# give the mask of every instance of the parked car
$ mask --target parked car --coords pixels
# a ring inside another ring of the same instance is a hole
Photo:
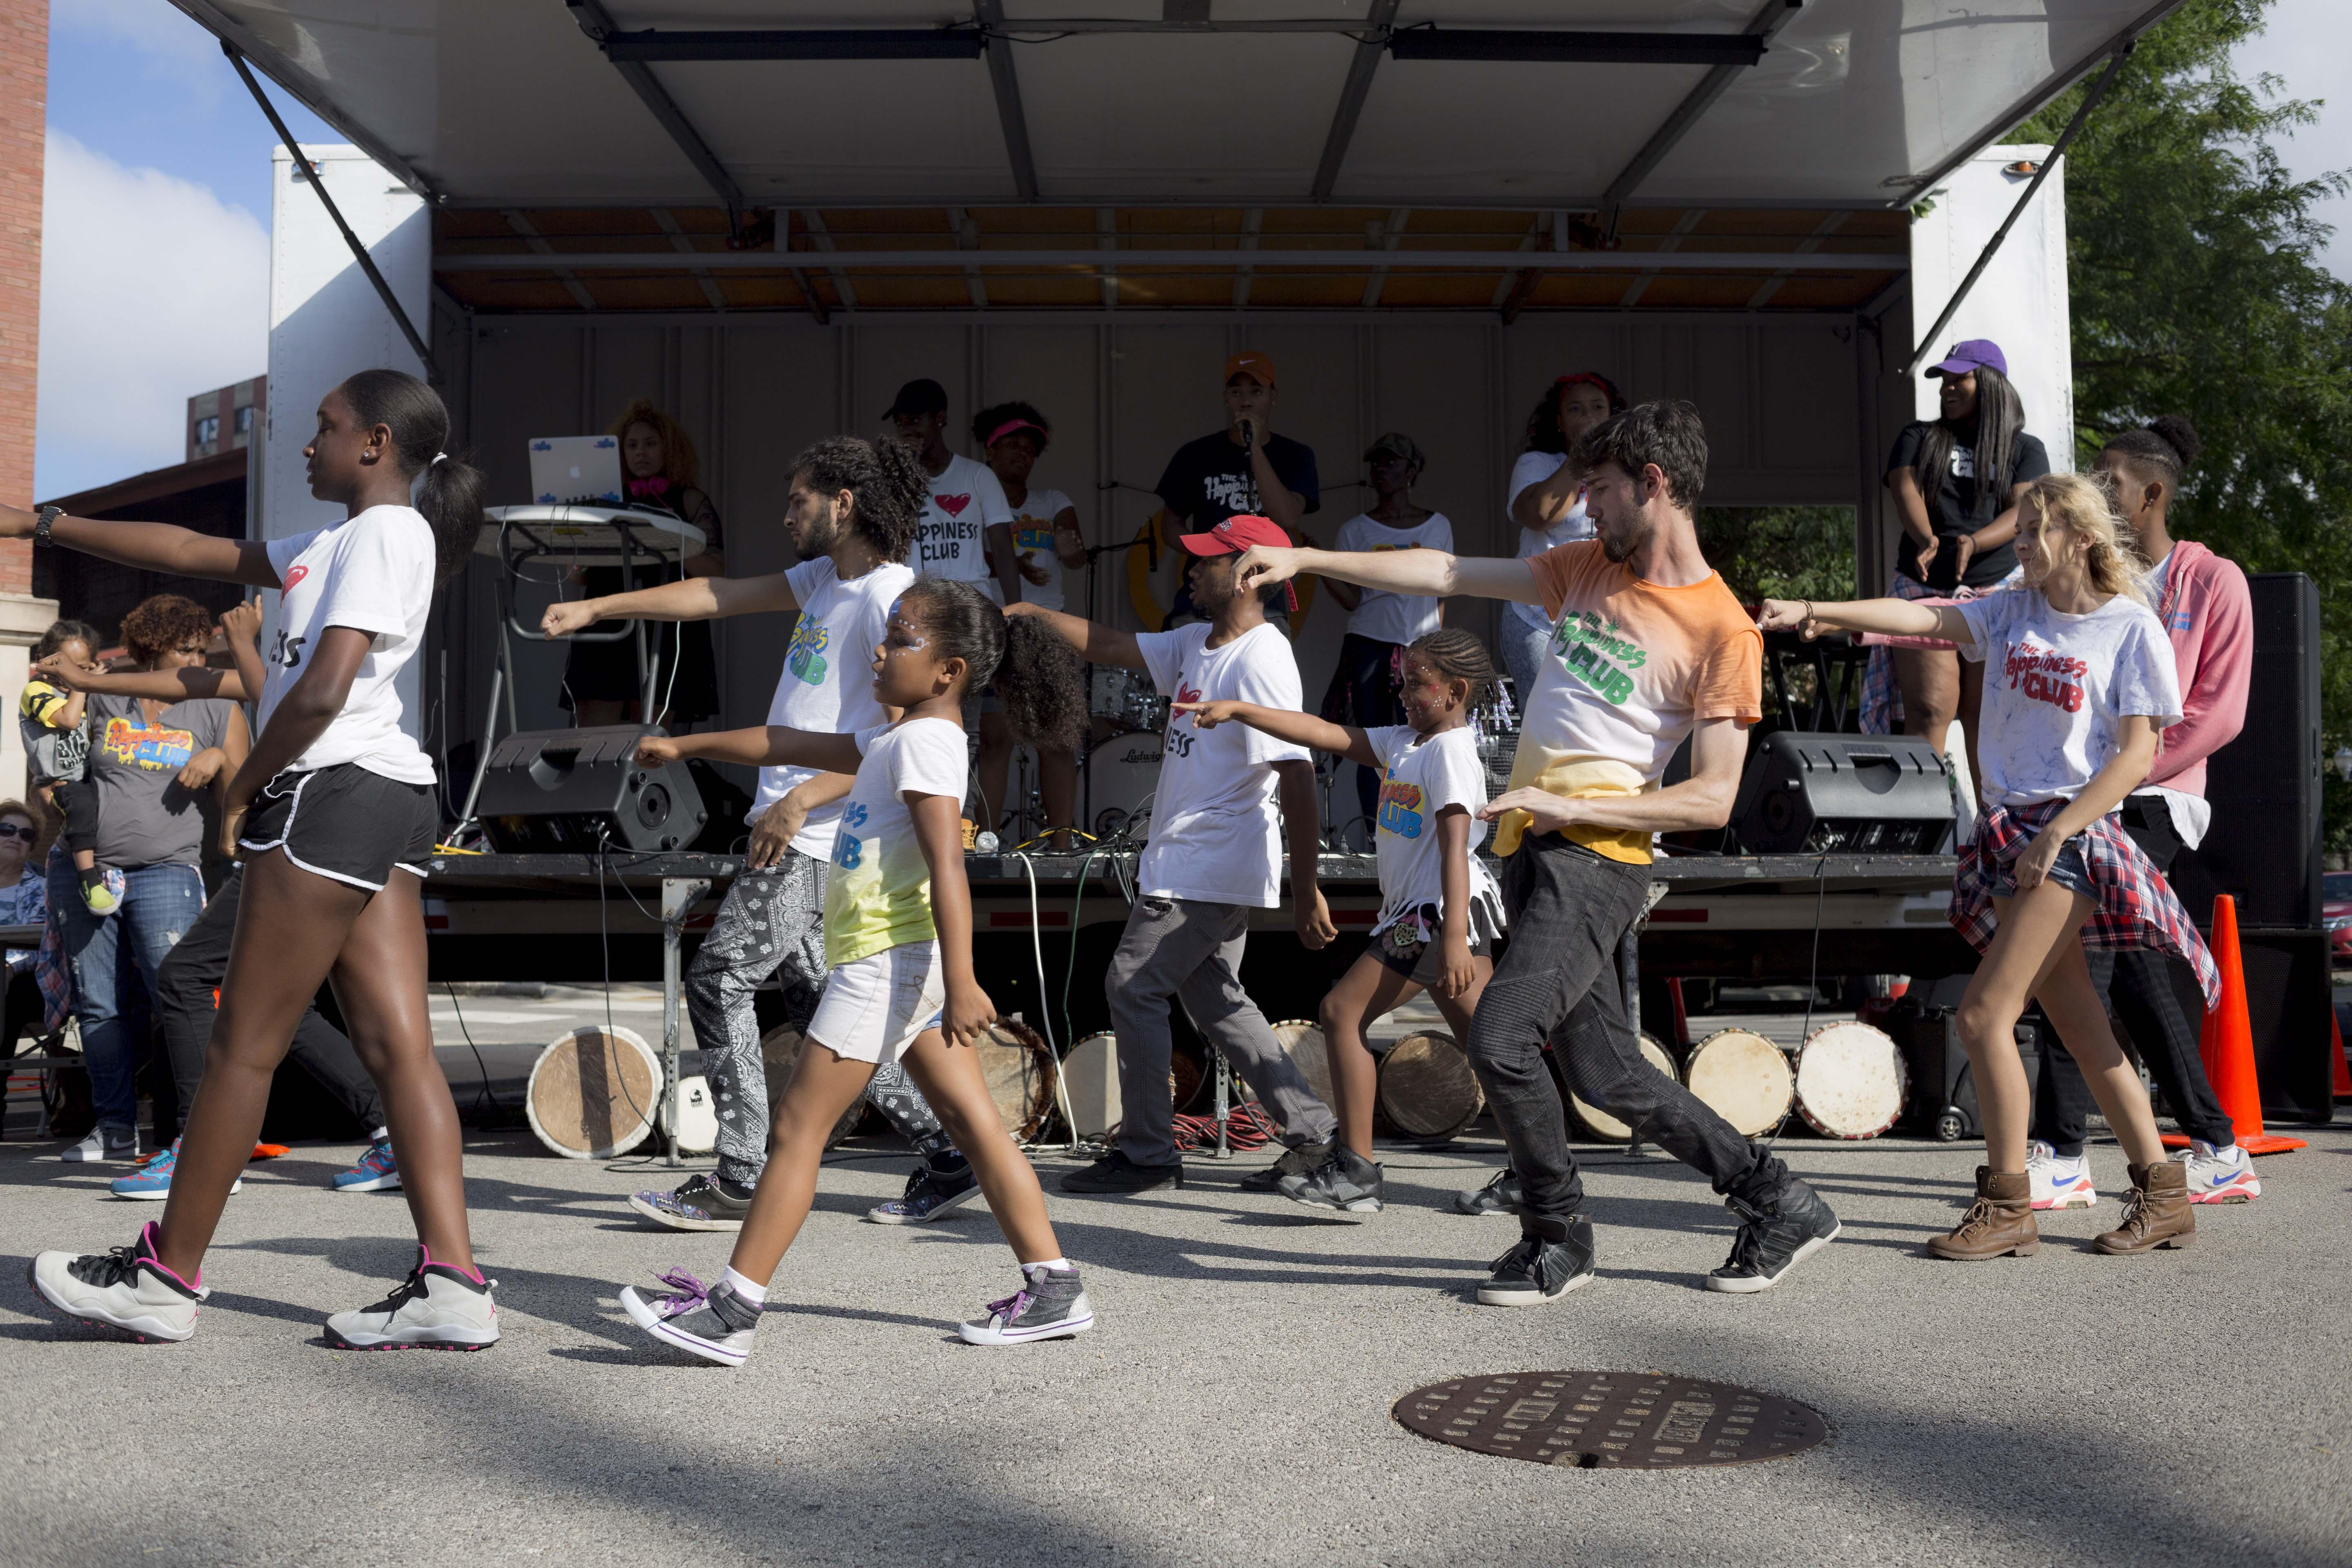
[[[2329,934],[2332,963],[2352,965],[2352,872],[2329,872],[2323,875],[2323,923]]]

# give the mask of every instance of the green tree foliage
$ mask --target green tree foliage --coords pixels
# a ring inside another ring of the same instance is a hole
[[[2274,143],[2315,121],[2319,105],[2285,99],[2277,79],[2242,79],[2231,66],[2232,47],[2261,30],[2270,0],[2191,0],[2143,38],[2070,152],[2065,174],[2078,461],[2087,468],[2105,437],[2168,412],[2189,416],[2208,446],[2169,520],[2176,535],[2200,540],[2251,571],[2300,570],[2316,580],[2322,599],[2326,748],[2352,740],[2352,292],[2316,259],[2330,230],[2314,216],[2320,202],[2347,187],[2342,174],[2298,183],[2284,171]],[[2084,89],[2076,88],[2019,130],[2017,141],[2053,141],[2074,115]],[[2331,847],[2352,847],[2352,787],[2330,776],[2327,800]]]
[[[1703,507],[1696,520],[1701,546],[1707,561],[1743,602],[1752,604],[1767,597],[1837,601],[1853,596],[1854,516],[1852,507]]]

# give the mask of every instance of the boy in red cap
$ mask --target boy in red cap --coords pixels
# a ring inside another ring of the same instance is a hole
[[[1199,1032],[1229,1060],[1280,1123],[1288,1154],[1243,1185],[1271,1192],[1283,1174],[1312,1169],[1328,1152],[1338,1131],[1332,1111],[1311,1090],[1243,987],[1239,971],[1251,910],[1279,907],[1283,864],[1276,798],[1288,833],[1297,931],[1306,947],[1319,950],[1337,934],[1316,881],[1319,816],[1312,760],[1305,749],[1239,724],[1200,729],[1187,712],[1170,718],[1150,837],[1137,869],[1138,899],[1105,982],[1117,1039],[1124,1120],[1111,1153],[1064,1180],[1065,1191],[1125,1194],[1183,1184],[1183,1167],[1173,1140],[1173,1110],[1167,1089],[1172,1047],[1168,1004],[1178,998]],[[1244,594],[1235,571],[1240,553],[1255,545],[1286,545],[1289,536],[1269,518],[1242,513],[1204,532],[1182,535],[1193,602],[1209,621],[1156,634],[1118,631],[1024,602],[1006,611],[1042,618],[1090,661],[1148,670],[1161,695],[1184,702],[1238,700],[1298,711],[1301,682],[1287,638],[1267,613],[1293,603],[1286,584]]]

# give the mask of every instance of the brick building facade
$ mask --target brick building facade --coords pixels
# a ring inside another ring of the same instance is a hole
[[[49,0],[0,0],[0,503],[21,507],[34,500],[34,464],[41,268]],[[32,597],[32,549],[26,541],[0,541],[0,696],[12,700],[26,674],[28,649],[55,616],[55,602]],[[0,795],[19,795],[24,787],[23,756],[15,724],[0,726]]]

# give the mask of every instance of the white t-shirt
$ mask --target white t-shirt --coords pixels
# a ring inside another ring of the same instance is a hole
[[[765,723],[818,732],[856,732],[885,722],[884,709],[873,694],[870,665],[891,606],[916,577],[903,563],[884,563],[852,581],[843,582],[830,555],[797,563],[785,574],[801,608]],[[830,860],[843,803],[837,801],[810,812],[791,847],[820,860]],[[753,823],[792,789],[821,770],[780,764],[761,769],[758,791],[746,820]]]
[[[1358,608],[1350,614],[1346,629],[1349,634],[1401,646],[1440,628],[1442,601],[1437,597],[1402,595],[1365,587]],[[1454,536],[1450,521],[1442,513],[1435,512],[1413,527],[1397,527],[1360,513],[1341,525],[1337,537],[1339,551],[1374,552],[1418,548],[1453,552]]]
[[[930,903],[930,874],[903,796],[908,792],[949,796],[961,805],[969,774],[967,740],[962,728],[944,719],[919,719],[873,727],[856,735],[863,759],[841,814],[827,880],[824,910],[827,963],[835,967],[888,948],[937,938]]]
[[[2076,796],[2117,751],[2120,717],[2148,716],[2162,728],[2183,717],[2174,656],[2162,625],[2147,606],[2121,594],[2089,614],[2071,615],[2053,610],[2040,592],[2021,589],[1984,595],[1955,606],[1979,639],[1959,648],[1964,657],[1986,664],[1979,758],[1983,771],[1981,796],[1988,805],[2028,805]]]
[[[1491,873],[1475,854],[1489,830],[1475,815],[1486,804],[1486,773],[1472,731],[1465,724],[1423,740],[1408,725],[1368,729],[1367,739],[1382,769],[1375,836],[1379,883],[1384,898],[1372,934],[1377,937],[1404,916],[1432,904],[1443,909],[1442,859],[1436,818],[1444,808],[1457,805],[1472,816],[1466,847],[1472,903],[1487,907],[1492,929],[1500,930],[1500,897]]]
[[[1171,713],[1147,845],[1139,868],[1139,890],[1146,896],[1264,908],[1278,906],[1281,858],[1275,762],[1309,759],[1308,751],[1235,721],[1202,731],[1189,713]],[[1179,701],[1243,700],[1272,709],[1301,710],[1300,676],[1286,637],[1271,624],[1263,624],[1215,649],[1204,647],[1213,627],[1197,623],[1170,632],[1139,635],[1137,639],[1158,692]]]
[[[311,746],[288,766],[290,771],[308,772],[350,763],[384,777],[415,784],[432,784],[436,777],[432,760],[402,727],[403,706],[394,679],[421,647],[434,594],[437,543],[430,525],[416,510],[403,506],[376,506],[328,529],[267,542],[268,558],[281,584],[277,636],[264,658],[268,668],[257,715],[264,730],[325,630],[338,626],[372,634],[372,645],[350,687],[342,708]]]
[[[1587,518],[1584,494],[1581,488],[1570,508],[1549,530],[1521,529],[1515,558],[1528,559],[1564,543],[1594,537],[1595,530]],[[1525,489],[1551,479],[1566,462],[1566,454],[1528,450],[1517,458],[1507,487],[1506,512],[1507,521],[1511,507]],[[1506,614],[1529,630],[1549,630],[1550,626],[1539,605],[1506,602]],[[1522,693],[1519,700],[1524,708],[1528,696]]]
[[[1067,496],[1056,489],[1031,487],[1021,505],[1013,509],[1014,543],[1024,562],[1044,569],[1048,580],[1042,584],[1022,578],[1022,599],[1049,609],[1062,610],[1066,603],[1062,565],[1057,555],[1053,520],[1073,505]]]
[[[919,526],[912,563],[917,574],[970,581],[983,586],[992,598],[1001,602],[1002,593],[984,561],[985,529],[1013,523],[1013,514],[996,476],[985,464],[960,455],[951,457],[945,469],[931,479]]]

